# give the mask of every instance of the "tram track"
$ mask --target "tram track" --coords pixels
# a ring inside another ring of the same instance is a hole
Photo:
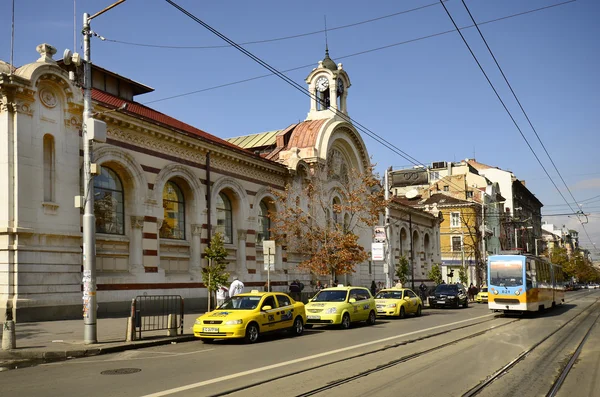
[[[600,317],[600,312],[594,321],[587,331],[584,337],[573,354],[571,356],[568,362],[565,366],[547,394],[546,397],[552,397],[556,396],[561,387],[578,358],[593,329],[597,324]]]
[[[392,361],[349,377],[331,382],[326,385],[301,394],[298,394],[297,397],[311,396],[324,391],[330,390],[338,386],[343,385],[367,376],[423,356],[430,353],[437,351],[460,342],[465,341],[484,334],[491,331],[496,330],[501,327],[512,324],[521,320],[521,317],[513,321],[472,334],[431,348]],[[576,296],[569,300],[565,300],[565,303],[571,302],[582,298],[588,295],[589,291]],[[568,322],[561,327],[561,328],[565,326],[576,318],[596,303],[594,302]],[[505,318],[502,314],[498,318]]]
[[[239,387],[214,394],[211,396],[224,396],[229,395],[273,382],[292,377],[322,368],[330,367],[340,363],[358,359],[371,355],[443,335],[447,335],[457,331],[470,328],[500,319],[510,319],[502,314],[498,315],[490,319],[473,323],[443,331],[396,343],[370,351],[358,354],[335,361],[316,365],[286,374]],[[370,375],[427,355],[464,341],[469,340],[498,329],[519,322],[523,318],[516,318],[511,321],[482,330],[418,352],[412,353],[378,366],[361,372],[357,374],[333,381],[325,385],[297,395],[298,397],[311,396],[329,390],[333,389],[341,385],[347,384]],[[565,303],[576,301],[590,294],[588,291],[574,296],[564,302]],[[594,302],[568,322],[569,323],[579,316],[595,303]],[[560,327],[563,328],[566,324]]]
[[[470,397],[478,395],[488,387],[497,379],[506,374],[514,367],[523,360],[545,342],[585,313],[591,310],[593,306],[598,304],[598,298],[596,300],[579,313],[546,336],[524,351],[511,361],[488,377],[483,381],[463,394],[462,397]],[[553,396],[556,394],[550,394],[550,392],[556,393],[564,381],[565,378],[576,359],[575,354],[579,354],[577,350],[571,358],[563,370],[547,395],[547,396]],[[582,347],[593,327],[596,323],[598,319],[598,316],[589,329],[580,345]],[[577,324],[578,325],[582,324],[587,319],[583,316]]]
[[[225,396],[251,388],[261,386],[271,382],[279,381],[285,378],[291,377],[344,362],[362,358],[371,355],[383,352],[436,337],[450,334],[454,332],[462,330],[504,318],[501,314],[492,318],[443,331],[425,335],[421,337],[399,342],[366,352],[354,355],[335,361],[313,366],[269,379],[264,380],[214,394],[209,397],[216,397]],[[476,337],[496,329],[512,324],[522,319],[514,319],[514,320],[462,337],[432,348],[405,356],[394,361],[395,365],[414,359],[447,346],[455,344],[461,341]],[[308,396],[314,394],[309,392],[309,394],[301,394],[298,396]],[[386,369],[381,366],[375,370],[381,370]],[[324,390],[332,388],[327,386]],[[365,374],[356,378],[369,375]],[[348,381],[339,383],[340,384],[349,382]]]

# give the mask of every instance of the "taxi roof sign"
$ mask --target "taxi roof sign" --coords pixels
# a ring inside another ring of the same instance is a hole
[[[251,293],[259,293],[259,291],[257,290],[251,290]]]

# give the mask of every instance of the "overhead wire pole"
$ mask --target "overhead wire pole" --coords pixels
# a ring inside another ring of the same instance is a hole
[[[83,13],[83,30],[84,71],[83,98],[84,103],[83,116],[83,132],[82,136],[84,149],[83,164],[84,173],[83,178],[84,207],[83,224],[83,287],[84,291],[83,302],[84,332],[84,344],[97,344],[97,334],[96,255],[95,221],[94,206],[93,181],[94,176],[91,172],[91,166],[93,155],[93,142],[86,124],[92,117],[91,81],[92,77],[91,66],[90,37],[93,33],[90,27],[91,20],[124,2],[126,0],[120,0],[91,16],[87,13]]]

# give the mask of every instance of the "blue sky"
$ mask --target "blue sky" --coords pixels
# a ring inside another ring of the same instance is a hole
[[[441,4],[433,0],[377,1],[348,0],[334,5],[318,1],[288,2],[269,0],[245,1],[210,1],[179,0],[175,2],[239,44],[299,35],[301,37],[245,45],[246,49],[281,71],[301,67],[285,74],[300,84],[324,54],[325,38],[323,31],[326,16],[330,56],[337,62],[342,62],[353,84],[349,89],[348,110],[351,117],[424,164],[470,158],[514,172],[544,204],[543,215],[571,213],[499,101],[457,32],[438,34],[455,29]],[[600,249],[600,168],[598,164],[600,113],[600,73],[600,1],[582,0],[485,24],[481,23],[566,1],[562,0],[467,0],[467,4],[537,132],[575,198],[589,214],[586,233],[575,217],[549,216],[543,220],[579,230],[583,246],[591,247],[593,241]],[[278,78],[272,76],[212,89],[218,86],[269,74],[265,69],[231,47],[183,49],[129,45],[122,42],[164,46],[223,46],[224,42],[163,0],[129,0],[92,21],[92,29],[107,40],[92,39],[92,59],[96,64],[155,88],[155,92],[136,97],[138,101],[222,138],[280,129],[305,118],[309,108],[309,99]],[[14,63],[19,66],[37,59],[36,45],[46,41],[61,51],[74,48],[74,0],[15,0]],[[475,28],[462,30],[466,39],[525,136],[572,208],[578,210],[500,75]],[[367,136],[362,136],[380,173],[387,167],[402,168],[414,165]],[[10,61],[11,1],[0,3],[0,59]],[[83,11],[92,14],[111,4],[114,0],[76,0],[76,24],[79,33]],[[450,0],[444,3],[460,27],[473,24],[460,0]],[[81,36],[77,32],[77,51],[81,52]],[[202,92],[163,100],[194,91]]]

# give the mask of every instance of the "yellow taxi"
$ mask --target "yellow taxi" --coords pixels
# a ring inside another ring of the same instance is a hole
[[[205,342],[211,342],[215,339],[243,338],[247,343],[255,343],[261,334],[269,332],[290,330],[294,336],[303,334],[306,318],[304,303],[295,301],[285,293],[275,292],[261,292],[254,290],[249,293],[243,293],[230,298],[218,308],[197,318],[193,327],[193,334]]]
[[[488,288],[486,287],[482,287],[481,290],[476,296],[475,300],[479,303],[487,303],[488,301]]]
[[[352,322],[365,321],[370,325],[376,324],[376,312],[375,301],[369,290],[363,287],[345,286],[339,285],[336,287],[326,288],[319,291],[306,305],[307,321],[305,327],[310,329],[314,325],[339,325],[344,329],[349,329]]]
[[[423,304],[421,298],[416,295],[415,292],[407,288],[390,288],[388,289],[382,289],[376,294],[375,299],[378,316],[391,316],[403,318],[408,314],[414,314],[421,317]]]

